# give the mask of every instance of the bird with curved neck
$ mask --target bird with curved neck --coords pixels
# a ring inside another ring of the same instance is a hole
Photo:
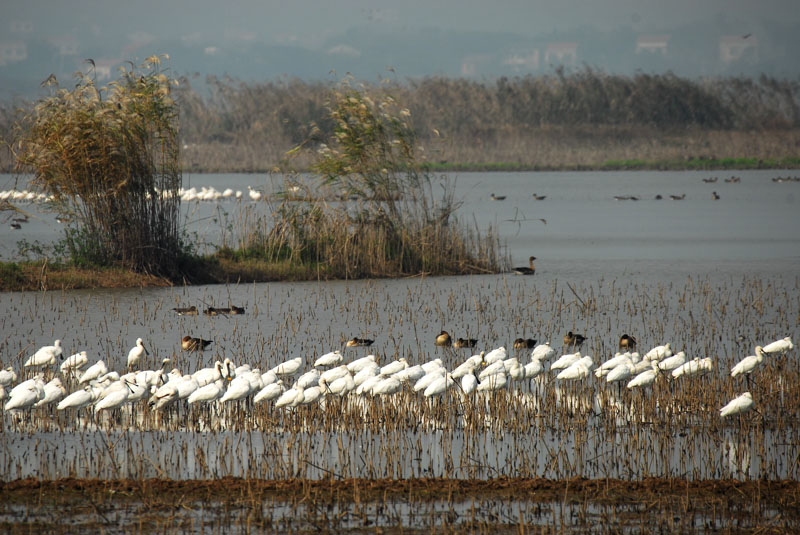
[[[530,255],[529,260],[529,266],[516,267],[512,270],[515,274],[526,275],[533,275],[535,272],[534,260],[536,260],[536,257]]]

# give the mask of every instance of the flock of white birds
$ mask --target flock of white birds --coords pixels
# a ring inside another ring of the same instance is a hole
[[[217,190],[213,186],[209,187],[203,186],[199,189],[192,187],[187,189],[181,188],[178,190],[178,194],[183,202],[192,202],[228,200],[239,200],[247,198],[253,201],[259,201],[265,198],[262,191],[255,189],[248,185],[246,194],[241,190],[236,190],[228,188],[222,191]],[[13,201],[33,203],[39,203],[48,202],[53,200],[53,196],[48,194],[24,189],[22,190],[11,189],[0,191],[0,201]],[[289,193],[296,193],[301,188],[294,186],[289,188]]]
[[[547,343],[534,347],[528,363],[523,364],[515,357],[509,357],[504,347],[471,356],[449,372],[438,358],[412,366],[404,357],[380,367],[374,354],[346,363],[340,350],[329,352],[316,359],[311,369],[302,373],[303,358],[299,357],[284,362],[264,373],[245,364],[237,367],[228,359],[190,374],[182,374],[177,368],[167,372],[171,359],[163,359],[161,369],[130,371],[124,374],[109,370],[102,359],[84,369],[89,360],[84,350],[64,359],[60,339],[51,346],[42,347],[25,362],[24,368],[42,369],[31,378],[11,387],[18,377],[12,366],[0,371],[0,400],[6,400],[5,411],[22,411],[57,403],[58,410],[92,407],[95,412],[118,408],[147,398],[152,409],[162,410],[184,399],[189,405],[216,402],[220,404],[252,397],[255,404],[273,400],[277,408],[314,404],[327,395],[389,396],[400,391],[406,384],[426,398],[440,396],[455,386],[465,397],[476,391],[489,391],[507,388],[515,381],[537,377],[545,371],[546,363],[556,356],[556,351]],[[557,381],[586,379],[591,373],[609,383],[626,383],[629,389],[646,387],[653,384],[659,374],[668,372],[673,378],[708,373],[714,368],[711,358],[688,359],[683,351],[674,355],[670,343],[653,348],[642,357],[637,353],[620,353],[596,367],[591,358],[578,352],[562,355],[548,366]],[[791,338],[787,337],[762,347],[757,345],[754,355],[746,357],[732,368],[731,376],[749,375],[759,368],[768,355],[784,354],[794,348]],[[720,409],[721,417],[747,412],[755,406],[751,392],[745,392]],[[147,351],[140,337],[128,355],[128,370],[136,368]],[[64,382],[59,376],[45,383],[45,374],[59,362]],[[67,396],[64,381],[77,384],[81,387]]]

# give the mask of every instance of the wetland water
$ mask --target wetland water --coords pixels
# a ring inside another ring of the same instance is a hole
[[[748,380],[730,377],[730,367],[759,346],[790,335],[797,343],[800,320],[800,183],[773,184],[780,171],[737,172],[740,184],[722,182],[731,172],[461,174],[456,185],[465,203],[459,214],[481,227],[496,226],[515,265],[523,265],[530,254],[538,257],[535,276],[495,275],[394,280],[281,283],[141,289],[0,294],[0,367],[13,366],[19,373],[26,358],[37,348],[61,338],[67,355],[86,349],[90,364],[102,357],[111,369],[125,372],[126,354],[140,336],[150,350],[141,367],[156,368],[164,357],[185,374],[225,358],[265,370],[291,358],[302,357],[304,370],[321,354],[340,348],[353,336],[375,339],[373,347],[344,349],[345,362],[372,353],[384,364],[404,356],[413,365],[439,357],[450,370],[473,352],[434,347],[433,340],[440,330],[479,340],[476,352],[504,346],[524,364],[529,353],[511,351],[510,343],[519,336],[550,342],[562,354],[562,337],[569,329],[588,336],[581,352],[599,364],[613,355],[621,333],[635,334],[642,352],[666,342],[691,357],[712,357],[715,369],[707,377],[658,378],[652,388],[634,391],[590,377],[577,381],[559,381],[549,371],[534,379],[510,382],[508,389],[464,397],[454,388],[444,398],[428,400],[407,388],[389,397],[328,397],[316,405],[276,410],[273,403],[235,403],[223,408],[180,405],[158,417],[141,402],[98,418],[89,411],[56,411],[54,406],[18,414],[1,413],[0,479],[75,477],[209,479],[231,476],[263,478],[419,478],[491,479],[499,476],[639,480],[646,477],[704,479],[771,480],[800,478],[800,359],[798,350],[769,358]],[[237,210],[235,202],[187,205],[187,220],[201,243],[214,243],[218,233],[209,217]],[[52,240],[59,228],[45,220],[34,220],[20,231],[2,230],[2,255],[10,255],[18,239]],[[244,189],[266,179],[256,175],[194,175],[191,184]],[[246,315],[177,317],[172,307],[245,305]],[[717,410],[747,389],[752,392],[757,411],[722,420]],[[205,353],[180,352],[180,338],[186,334],[215,341]],[[637,195],[640,201],[616,201],[613,195]],[[717,184],[702,183],[702,177],[721,176]],[[504,201],[489,201],[491,192],[509,197]],[[686,199],[674,202],[668,195],[685,193]],[[532,201],[532,192],[548,196],[544,201]],[[580,509],[568,508],[563,515],[581,514]]]

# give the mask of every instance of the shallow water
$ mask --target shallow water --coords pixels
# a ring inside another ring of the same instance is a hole
[[[86,349],[90,363],[102,357],[112,369],[124,371],[127,352],[141,336],[150,352],[142,367],[156,368],[164,357],[186,374],[226,357],[265,370],[289,358],[304,357],[307,369],[315,357],[339,347],[354,335],[376,339],[370,350],[384,363],[405,356],[412,365],[438,357],[450,368],[471,354],[435,348],[431,342],[440,330],[480,340],[478,351],[508,344],[517,337],[532,337],[561,349],[561,338],[568,329],[588,336],[582,351],[598,364],[612,355],[622,332],[636,335],[641,351],[668,342],[691,357],[713,357],[716,369],[708,378],[674,382],[659,380],[652,391],[632,393],[590,378],[576,384],[562,384],[552,376],[513,385],[508,391],[467,403],[454,394],[437,405],[409,392],[373,403],[351,402],[281,412],[268,405],[219,411],[185,407],[165,420],[157,420],[144,406],[99,420],[88,413],[58,413],[52,407],[18,415],[0,413],[0,479],[39,476],[214,478],[229,475],[264,477],[422,477],[426,476],[491,478],[499,475],[638,479],[647,476],[703,478],[800,478],[796,454],[800,431],[800,376],[797,351],[772,359],[747,383],[729,377],[730,366],[762,344],[789,335],[796,341],[800,317],[800,229],[793,184],[773,184],[769,178],[780,172],[742,172],[742,184],[702,184],[703,173],[560,173],[464,174],[457,179],[465,201],[462,211],[482,228],[497,224],[516,264],[531,254],[538,256],[536,276],[495,275],[392,280],[285,283],[0,294],[0,367],[11,365],[18,371],[35,348],[62,339],[66,355]],[[239,305],[247,308],[245,316],[177,317],[170,309],[193,304],[197,307]],[[718,407],[750,388],[759,411],[722,422]],[[197,175],[192,183],[242,188],[264,179],[251,175]],[[205,353],[181,353],[179,339],[187,334],[215,341]],[[208,204],[189,207],[191,217],[202,220],[216,209]],[[652,200],[654,193],[688,193],[684,201]],[[526,218],[543,217],[547,222],[509,223],[524,210]],[[615,201],[615,194],[635,194],[650,200]],[[506,202],[487,201],[490,192],[510,195]],[[531,191],[549,195],[545,202],[528,201]],[[346,350],[347,360],[368,354],[359,348]],[[42,221],[33,221],[30,230],[51,228]],[[722,195],[721,201],[710,201],[712,187]],[[2,230],[2,244],[8,252],[8,230]],[[212,241],[211,226],[202,239]]]

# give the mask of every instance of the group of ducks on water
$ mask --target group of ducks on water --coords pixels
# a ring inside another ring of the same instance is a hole
[[[544,372],[545,362],[555,357],[556,351],[547,343],[533,347],[528,364],[523,364],[503,347],[471,356],[450,372],[438,358],[413,366],[404,357],[380,367],[374,354],[343,364],[344,356],[339,349],[325,354],[313,361],[313,368],[303,373],[288,387],[291,380],[303,368],[303,358],[299,357],[285,361],[264,373],[245,364],[237,367],[228,359],[186,375],[175,369],[167,371],[171,359],[163,359],[161,369],[132,371],[123,375],[109,370],[102,359],[82,371],[88,360],[85,350],[64,359],[60,339],[54,345],[42,347],[25,362],[24,368],[52,367],[61,358],[60,372],[67,379],[83,387],[68,395],[62,379],[57,377],[46,383],[42,372],[14,387],[8,393],[4,390],[18,379],[12,366],[0,371],[0,400],[8,398],[4,409],[19,411],[56,403],[59,410],[92,406],[96,412],[117,408],[146,398],[153,409],[162,410],[184,399],[189,404],[243,400],[252,396],[255,403],[274,400],[277,408],[312,404],[327,395],[387,396],[400,391],[406,383],[426,398],[440,396],[455,386],[465,396],[475,391],[492,391],[508,387],[511,381],[535,378]],[[637,353],[635,337],[625,334],[619,340],[619,353],[596,368],[591,357],[581,355],[580,351],[564,354],[549,365],[557,380],[580,380],[592,374],[610,384],[626,382],[629,389],[651,386],[660,373],[669,373],[673,378],[708,373],[714,368],[710,358],[688,359],[683,351],[674,355],[669,343],[655,347],[642,356]],[[732,368],[731,376],[750,375],[761,365],[767,355],[785,353],[794,348],[791,338],[787,337],[755,349],[755,355],[746,357]],[[754,405],[751,393],[746,391],[719,410],[722,417],[749,411]],[[140,337],[128,355],[129,370],[139,365],[142,355],[149,354]],[[439,346],[474,347],[478,341],[467,339],[465,345],[456,345],[445,330],[433,342]],[[564,338],[565,348],[578,349],[586,338],[570,331]],[[536,340],[519,338],[513,343],[516,349],[529,349]],[[369,346],[373,340],[355,338],[347,346]]]
[[[245,308],[232,305],[229,307],[207,307],[203,312],[204,315],[212,316],[223,315],[240,315],[245,314]],[[177,307],[172,309],[178,316],[193,316],[198,315],[199,311],[195,305],[187,307]]]

